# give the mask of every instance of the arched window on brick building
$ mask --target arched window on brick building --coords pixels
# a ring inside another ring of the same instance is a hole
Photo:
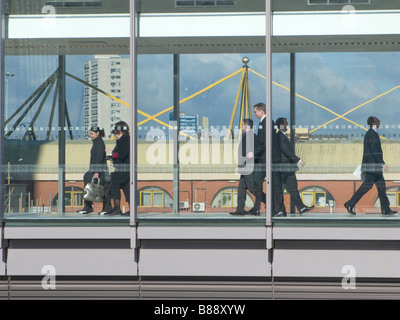
[[[330,192],[323,188],[318,186],[310,186],[312,187],[307,187],[302,189],[300,192],[301,197],[305,205],[310,206],[314,205],[316,207],[334,207],[336,206],[336,202]]]
[[[157,207],[162,208],[166,207],[168,208],[172,206],[173,202],[172,198],[169,194],[168,192],[161,188],[157,187],[145,187],[143,188],[142,188],[138,191],[139,195],[139,206],[142,207]]]
[[[211,206],[213,208],[235,208],[237,205],[238,188],[236,187],[227,187],[219,190],[215,195],[212,201]],[[252,208],[254,204],[254,202],[252,198],[248,192],[247,193],[245,205],[246,208]]]
[[[400,186],[393,186],[387,188],[386,192],[390,202],[390,207],[400,207]],[[380,209],[380,202],[378,196],[374,204],[374,207],[379,207]]]

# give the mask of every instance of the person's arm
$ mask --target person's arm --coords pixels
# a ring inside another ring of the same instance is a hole
[[[291,149],[289,141],[286,137],[282,137],[281,135],[280,140],[280,148],[281,152],[285,155],[285,157],[289,159],[290,162],[294,163],[298,163],[301,159],[294,154]],[[283,133],[281,132],[277,134],[283,135]]]

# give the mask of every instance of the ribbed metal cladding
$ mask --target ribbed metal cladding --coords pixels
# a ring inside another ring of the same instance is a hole
[[[23,299],[42,300],[46,299],[63,300],[70,299],[81,300],[88,299],[95,300],[99,299],[162,300],[194,300],[203,299],[211,300],[215,299],[246,300],[313,299],[341,299],[357,299],[370,300],[385,299],[396,300],[400,299],[400,281],[366,281],[358,282],[355,289],[343,289],[340,281],[295,280],[291,281],[253,280],[207,280],[187,279],[183,280],[175,279],[144,280],[134,279],[67,279],[57,280],[56,289],[52,290],[43,290],[40,279],[31,279],[9,278],[0,281],[0,300],[10,299],[15,300]]]
[[[157,281],[141,281],[141,299],[225,299],[272,299],[272,287],[271,282],[265,281],[236,281],[232,280],[226,281],[213,281],[209,280],[203,281],[192,281],[194,280],[178,281],[159,280]]]
[[[9,284],[9,290],[8,297],[12,300],[47,299],[64,300],[69,299],[80,300],[91,299],[89,300],[106,299],[116,299],[120,300],[127,299],[139,299],[139,283],[137,280],[117,279],[113,280],[110,276],[110,280],[104,279],[68,279],[56,280],[56,285],[55,289],[43,289],[41,279],[10,279]]]
[[[378,281],[374,281],[358,281],[355,285],[354,289],[349,288],[345,289],[341,286],[341,281],[337,281],[333,282],[329,281],[274,281],[274,299],[310,299],[314,300],[318,299],[341,300],[347,299],[354,300],[352,299],[368,300],[385,299],[396,300],[400,299],[400,282]]]

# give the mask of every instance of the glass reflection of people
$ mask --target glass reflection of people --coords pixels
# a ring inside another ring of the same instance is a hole
[[[255,156],[254,163],[255,161],[255,170],[254,170],[256,190],[256,198],[255,203],[253,207],[248,213],[252,215],[260,215],[260,206],[262,201],[265,205],[266,195],[263,191],[263,183],[265,179],[266,175],[266,110],[266,105],[261,102],[254,105],[254,115],[260,120],[256,138],[254,154]],[[272,122],[272,128],[274,126]]]
[[[129,205],[130,175],[130,170],[129,166],[130,162],[130,144],[129,127],[127,123],[122,121],[116,123],[113,131],[112,132],[116,139],[116,145],[111,154],[111,159],[115,169],[111,174],[111,183],[110,194],[113,201],[113,209],[105,214],[114,215],[120,214],[123,215],[129,215],[129,211],[122,214],[120,203],[121,197],[121,188],[123,192],[126,200]]]
[[[298,188],[298,184],[295,172],[299,170],[298,165],[304,166],[305,164],[304,160],[300,159],[291,149],[289,139],[286,134],[288,123],[287,118],[278,118],[276,121],[276,125],[279,130],[276,137],[276,143],[279,145],[280,153],[278,169],[280,173],[280,181],[289,193],[297,209],[301,214],[311,210],[315,206],[306,206],[303,202],[299,194]],[[280,201],[280,209],[275,216],[286,216],[286,212],[283,199],[283,190],[281,187],[279,194],[275,193],[276,206],[278,207]]]
[[[349,213],[355,215],[356,213],[354,208],[357,203],[363,196],[366,193],[372,188],[374,184],[376,185],[381,206],[381,211],[382,215],[391,215],[397,213],[397,212],[390,209],[390,203],[386,193],[386,185],[382,170],[388,171],[388,167],[383,160],[383,153],[379,136],[377,132],[380,125],[380,120],[374,116],[370,116],[367,120],[367,124],[370,128],[364,136],[364,146],[361,170],[364,176],[364,180],[362,184],[349,201],[347,201],[344,205]]]
[[[105,145],[103,140],[104,134],[104,129],[97,127],[90,127],[89,134],[92,141],[92,147],[90,153],[90,162],[89,171],[84,174],[84,185],[90,182],[94,179],[100,179],[100,183],[104,189],[104,197],[103,206],[100,214],[103,214],[111,209],[110,198],[109,199],[110,176],[106,162],[106,158]],[[93,202],[84,200],[84,208],[77,213],[86,214],[93,212]]]
[[[238,192],[237,207],[235,212],[229,213],[232,215],[245,215],[247,212],[244,211],[247,192],[248,189],[253,195],[256,195],[256,189],[254,177],[254,147],[255,135],[253,131],[253,119],[242,119],[242,131],[241,140],[239,144],[238,151],[238,173],[240,173],[240,178],[238,188]]]

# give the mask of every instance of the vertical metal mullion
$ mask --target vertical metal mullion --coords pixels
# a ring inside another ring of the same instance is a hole
[[[293,152],[295,152],[295,136],[296,114],[295,99],[295,83],[296,85],[295,76],[295,53],[291,52],[293,53],[290,53],[290,147]],[[290,212],[295,212],[295,206],[292,197],[290,197]]]
[[[271,78],[272,70],[271,61],[272,57],[271,38],[272,31],[271,10],[271,0],[266,0],[265,4],[266,6],[266,36],[265,40],[266,48],[266,104],[266,170],[266,224],[267,226],[271,225],[272,219],[271,217],[272,213],[272,206],[271,202],[272,198],[272,185],[271,180],[272,176],[271,171],[271,154],[272,150],[271,145],[271,134],[272,130],[271,126],[272,116],[272,96]]]
[[[4,101],[4,59],[5,59],[4,54],[4,40],[6,25],[5,26],[4,5],[4,1],[0,0],[0,38],[1,36],[0,43],[0,52],[1,56],[0,65],[0,108],[1,106],[0,119],[1,126],[0,135],[0,164],[3,164],[2,157],[3,159],[4,137],[4,128],[3,124],[4,120],[4,112],[5,108]],[[4,205],[3,207],[4,200],[3,195],[4,197],[4,188],[2,185],[0,188],[0,198],[2,204],[0,208],[0,223],[2,224],[4,217]],[[3,170],[0,170],[0,175],[1,183],[4,183],[3,174]]]
[[[174,213],[179,213],[179,141],[180,123],[179,119],[180,107],[180,103],[179,98],[180,92],[179,88],[180,84],[179,64],[180,64],[179,54],[173,54],[173,94],[174,104],[173,115],[174,127],[173,146],[174,144],[173,153],[174,151],[173,160],[174,158],[173,164],[174,168],[173,169],[173,207]]]
[[[58,106],[58,125],[59,129],[58,136],[58,212],[65,214],[65,199],[64,195],[65,187],[65,101],[66,103],[65,86],[66,83],[65,78],[65,56],[60,54],[59,59],[59,83]]]
[[[130,4],[130,73],[131,99],[130,103],[131,107],[131,125],[130,146],[131,144],[130,153],[130,209],[130,225],[135,227],[137,216],[137,196],[136,198],[137,183],[137,109],[136,73],[137,69],[137,54],[136,39],[138,35],[138,21],[139,17],[137,15],[137,1],[131,0]],[[134,249],[137,245],[133,244]]]

